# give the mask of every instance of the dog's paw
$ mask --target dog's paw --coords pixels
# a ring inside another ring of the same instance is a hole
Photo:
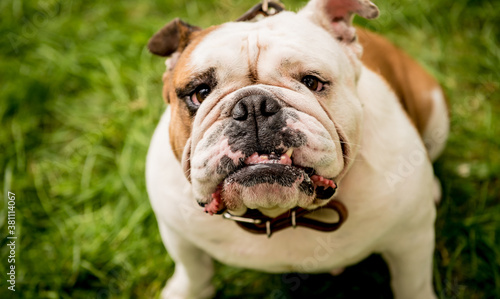
[[[442,189],[441,184],[439,180],[435,175],[434,177],[433,196],[434,201],[436,205],[440,203],[442,196]]]
[[[173,280],[169,280],[164,288],[161,293],[160,298],[163,299],[209,299],[214,297],[215,293],[215,288],[211,285],[206,286],[203,288],[199,288],[196,290],[192,290],[183,286],[182,283],[178,284]]]
[[[334,268],[336,269],[332,269],[329,273],[333,276],[337,276],[343,273],[345,269],[346,268]]]

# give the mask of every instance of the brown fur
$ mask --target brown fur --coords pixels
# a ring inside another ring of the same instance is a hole
[[[172,111],[172,119],[169,130],[171,146],[177,159],[181,161],[183,150],[192,131],[192,119],[187,109],[185,109],[184,104],[181,99],[178,99],[175,91],[176,87],[182,86],[188,82],[191,78],[191,70],[187,67],[191,54],[198,44],[202,41],[205,36],[217,28],[217,25],[204,30],[193,32],[188,36],[189,40],[181,42],[187,45],[185,49],[181,54],[173,70],[168,70],[163,77],[164,84],[163,89],[163,96],[166,102],[170,104]]]
[[[168,56],[175,52],[180,52],[186,47],[189,42],[189,36],[194,32],[201,30],[202,29],[196,26],[192,26],[184,22],[178,18],[176,18],[167,24],[156,33],[153,36],[148,43],[148,49],[154,54],[161,56]]]
[[[383,37],[377,34],[361,28],[357,28],[359,40],[364,49],[362,61],[365,65],[373,71],[381,75],[389,84],[395,92],[408,115],[422,136],[432,112],[433,105],[430,92],[441,85],[417,63],[404,52],[396,47],[389,41]]]

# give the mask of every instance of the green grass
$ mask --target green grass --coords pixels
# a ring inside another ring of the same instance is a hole
[[[0,298],[150,298],[156,296],[173,270],[173,264],[163,247],[145,189],[144,160],[152,132],[165,106],[161,98],[161,75],[164,68],[163,60],[150,55],[145,48],[148,38],[166,22],[178,16],[191,23],[206,26],[234,19],[254,3],[241,0],[180,1],[166,0],[104,2],[100,1],[25,1],[5,0],[0,2],[0,147],[1,196],[0,209]],[[444,197],[438,209],[434,278],[436,290],[441,298],[500,298],[500,90],[500,49],[499,10],[494,0],[453,0],[442,1],[378,0],[383,15],[377,20],[358,22],[387,36],[423,64],[443,84],[451,104],[451,133],[447,149],[434,166],[444,186]],[[297,274],[271,275],[218,265],[215,280],[219,298],[387,298],[390,293],[387,270],[380,258],[375,255],[335,279],[325,275],[301,278]],[[7,290],[6,197],[8,190],[16,194],[18,250],[16,255],[17,289],[15,294]],[[296,9],[305,1],[285,1],[289,8]],[[295,290],[295,278],[301,287]]]

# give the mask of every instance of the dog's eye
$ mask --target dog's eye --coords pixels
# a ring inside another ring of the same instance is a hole
[[[317,92],[319,92],[323,90],[325,85],[321,80],[316,77],[311,75],[306,75],[308,76],[304,76],[301,81],[306,87],[312,91]]]
[[[190,96],[191,101],[196,105],[200,105],[210,93],[211,91],[210,87],[206,84],[202,84],[195,89],[195,90]]]

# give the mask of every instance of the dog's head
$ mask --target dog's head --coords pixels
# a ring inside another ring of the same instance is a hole
[[[164,76],[163,96],[171,107],[170,139],[174,153],[183,166],[187,177],[191,181],[194,194],[200,204],[209,204],[208,212],[213,213],[225,206],[233,212],[246,208],[271,209],[275,208],[288,209],[296,206],[311,209],[324,205],[333,195],[338,181],[348,169],[357,151],[362,121],[362,107],[357,95],[357,81],[361,68],[359,58],[362,51],[352,26],[352,16],[356,13],[366,18],[375,18],[379,10],[369,0],[313,0],[299,13],[283,12],[256,22],[232,22],[202,30],[177,19],[169,23],[152,37],[148,46],[152,53],[163,56],[170,56]]]

